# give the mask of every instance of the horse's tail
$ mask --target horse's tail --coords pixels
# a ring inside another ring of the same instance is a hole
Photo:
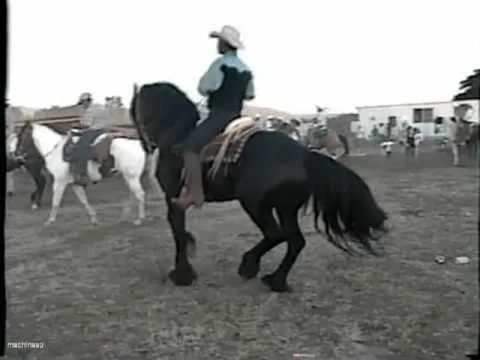
[[[379,206],[375,200],[368,186],[362,178],[352,170],[343,164],[325,155],[309,151],[306,156],[305,166],[307,171],[309,186],[313,196],[314,224],[318,231],[318,218],[321,209],[324,223],[329,242],[347,252],[351,252],[339,243],[337,239],[343,239],[345,246],[351,249],[344,236],[348,235],[350,239],[359,244],[370,254],[379,255],[371,246],[371,240],[377,240],[381,234],[387,232],[386,224],[387,215]],[[329,235],[331,229],[334,236]]]
[[[338,137],[344,148],[344,152],[342,156],[343,157],[349,155],[350,150],[348,141],[346,137],[347,136],[341,135],[343,134],[338,134]]]

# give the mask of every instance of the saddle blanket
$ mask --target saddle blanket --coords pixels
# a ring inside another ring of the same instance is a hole
[[[255,134],[261,131],[264,131],[254,120],[246,117],[242,117],[234,121],[226,128],[224,132],[220,134],[206,146],[205,146],[200,154],[203,162],[206,163],[211,164],[209,171],[210,176],[214,177],[222,165],[225,166],[225,172],[227,165],[236,164],[241,155],[248,140]]]

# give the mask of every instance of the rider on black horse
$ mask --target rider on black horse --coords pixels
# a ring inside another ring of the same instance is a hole
[[[225,25],[219,32],[215,31],[210,34],[210,38],[218,38],[217,49],[221,56],[214,61],[200,80],[198,87],[198,92],[207,98],[208,116],[202,123],[193,130],[184,143],[184,153],[185,183],[179,197],[171,200],[180,208],[186,209],[192,205],[201,206],[204,201],[204,194],[202,180],[202,166],[200,156],[201,150],[226,128],[228,124],[241,115],[244,100],[250,100],[254,98],[253,74],[246,64],[238,57],[237,50],[242,49],[243,45],[240,39],[240,32],[232,26]]]

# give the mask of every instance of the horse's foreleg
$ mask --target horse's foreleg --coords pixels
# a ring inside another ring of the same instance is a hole
[[[125,177],[125,180],[129,189],[134,196],[138,203],[138,218],[134,222],[135,225],[141,225],[145,219],[145,193],[140,182],[140,178],[138,177],[133,178]]]
[[[458,147],[459,147],[457,143],[452,142],[451,145],[452,152],[453,158],[453,164],[454,166],[458,166],[459,164],[459,151]]]
[[[77,185],[72,185],[73,190],[78,199],[84,206],[90,218],[91,223],[96,225],[98,222],[97,215],[95,210],[90,204],[87,197],[86,192],[83,186]]]
[[[14,176],[14,172],[13,171],[6,173],[6,182],[7,194],[10,196],[14,195],[14,186],[15,182],[13,176]]]
[[[50,213],[49,217],[46,222],[45,225],[49,225],[54,223],[56,219],[59,207],[61,203],[65,189],[67,184],[66,181],[60,181],[56,179],[54,179],[53,185],[52,204]]]
[[[196,273],[188,259],[189,250],[195,250],[195,238],[186,230],[185,215],[185,211],[180,209],[174,204],[173,204],[169,195],[167,195],[172,193],[168,192],[166,194],[167,208],[167,218],[172,231],[176,246],[175,263],[175,268],[169,273],[169,277],[176,285],[187,286],[191,285],[197,277]]]
[[[35,168],[37,169],[32,169],[31,173],[33,177],[36,187],[34,191],[31,196],[32,206],[32,210],[35,210],[41,207],[42,199],[44,191],[46,184],[46,177],[44,173],[44,169],[42,168]]]
[[[121,218],[122,221],[127,221],[128,218],[131,213],[132,207],[135,201],[135,197],[133,193],[130,192],[130,193],[124,202]]]

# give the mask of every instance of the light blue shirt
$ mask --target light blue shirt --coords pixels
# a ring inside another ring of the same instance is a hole
[[[228,52],[215,60],[210,66],[205,74],[200,79],[197,89],[200,94],[207,97],[212,92],[218,90],[222,84],[224,75],[220,66],[225,65],[229,67],[235,68],[240,72],[250,71],[251,72],[247,65],[239,58],[235,52]],[[250,100],[254,98],[255,94],[253,80],[253,75],[247,86],[245,97],[246,100]]]

